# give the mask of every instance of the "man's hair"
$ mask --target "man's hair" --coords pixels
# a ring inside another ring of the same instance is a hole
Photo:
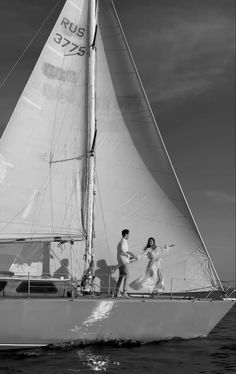
[[[128,229],[124,229],[123,231],[122,229],[122,237],[123,237],[127,234],[129,234],[129,230]]]

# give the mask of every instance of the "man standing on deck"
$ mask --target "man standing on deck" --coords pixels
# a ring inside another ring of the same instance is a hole
[[[130,257],[135,259],[139,259],[136,255],[129,251],[128,244],[129,231],[128,229],[124,229],[123,231],[122,229],[122,237],[117,247],[117,257],[119,269],[119,277],[116,288],[115,297],[124,297],[129,298],[128,294],[127,293],[127,281],[129,277],[129,267]],[[123,293],[121,294],[119,290],[122,282],[123,277],[124,278],[123,289]]]

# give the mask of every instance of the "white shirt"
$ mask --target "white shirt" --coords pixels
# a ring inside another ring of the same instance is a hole
[[[127,263],[129,263],[129,254],[125,255],[127,252],[129,248],[128,247],[128,243],[127,239],[123,238],[122,238],[118,244],[117,249],[117,257],[118,265],[121,266]]]

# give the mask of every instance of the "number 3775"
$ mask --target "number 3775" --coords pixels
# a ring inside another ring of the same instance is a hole
[[[78,45],[72,42],[68,39],[62,36],[61,34],[57,33],[56,34],[55,38],[54,36],[54,41],[58,44],[60,44],[62,48],[69,46],[67,50],[69,53],[74,52],[80,56],[82,56],[85,54],[86,48]]]

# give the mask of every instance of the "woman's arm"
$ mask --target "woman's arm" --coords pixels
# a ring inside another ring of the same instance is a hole
[[[143,253],[138,255],[137,258],[138,256],[138,260],[140,260],[144,258],[146,255],[147,257],[150,251],[148,247],[147,249],[146,245],[143,250]]]
[[[160,252],[168,252],[170,248],[175,246],[175,244],[169,244],[171,245],[166,244],[163,246],[159,246],[158,248]]]

